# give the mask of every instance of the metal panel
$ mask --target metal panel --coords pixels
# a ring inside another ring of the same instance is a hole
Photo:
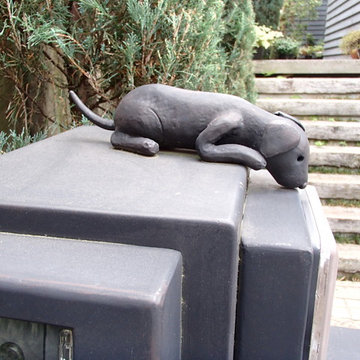
[[[307,202],[304,190],[289,190],[277,188],[273,181],[266,172],[251,172],[250,182],[244,216],[241,249],[241,261],[236,330],[236,344],[235,359],[242,360],[264,359],[271,360],[300,360],[308,358],[311,338],[311,334],[320,252],[319,238]]]
[[[163,152],[152,158],[112,149],[109,140],[111,133],[95,127],[81,127],[2,156],[0,160],[1,177],[0,182],[0,229],[4,231],[65,237],[174,249],[182,253],[184,261],[182,341],[183,360],[230,360],[233,356],[239,239],[244,199],[247,186],[247,169],[239,165],[207,163],[199,160],[198,155],[191,153]]]
[[[337,275],[337,269],[338,259],[335,241],[328,222],[323,211],[321,203],[315,188],[310,185],[305,191],[308,208],[309,219],[313,221],[312,235],[318,237],[320,245],[320,259],[318,269],[317,283],[315,296],[314,313],[312,329],[310,352],[309,360],[326,360],[330,330],[330,324],[332,307]]]
[[[74,359],[170,360],[179,360],[181,335],[180,328],[181,302],[181,254],[172,250],[147,248],[114,244],[0,233],[0,317],[50,324],[73,329],[74,335]],[[44,328],[35,327],[37,334],[33,334],[33,324],[29,324],[27,328],[29,332],[27,348],[32,347],[36,350],[39,346],[34,339],[44,340]],[[25,358],[31,360],[39,358],[27,351]],[[53,353],[48,359],[56,359]]]

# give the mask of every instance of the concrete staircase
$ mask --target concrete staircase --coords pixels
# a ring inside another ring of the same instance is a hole
[[[311,143],[311,155],[310,159],[311,173],[309,177],[311,185],[315,185],[324,205],[324,210],[333,231],[336,235],[351,234],[358,242],[360,238],[360,78],[360,61],[352,60],[295,60],[290,61],[282,60],[254,61],[256,76],[256,84],[259,94],[257,105],[271,112],[281,110],[297,117],[302,120]]]

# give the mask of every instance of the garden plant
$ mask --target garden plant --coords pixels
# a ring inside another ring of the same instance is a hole
[[[147,83],[161,83],[186,88],[235,94],[251,101],[255,100],[254,81],[251,62],[253,45],[255,40],[254,23],[254,14],[251,0],[185,0],[181,2],[174,0],[76,0],[4,0],[0,5],[0,75],[13,83],[12,96],[7,111],[7,116],[12,128],[25,131],[28,136],[46,128],[50,134],[72,127],[74,115],[80,122],[80,116],[72,112],[68,99],[68,91],[74,88],[90,108],[102,115],[107,112],[111,113],[120,99],[133,88]]]

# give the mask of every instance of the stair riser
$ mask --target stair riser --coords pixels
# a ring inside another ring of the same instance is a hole
[[[311,99],[324,99],[328,100],[332,99],[337,100],[360,100],[360,96],[359,93],[355,94],[344,95],[342,94],[297,94],[291,93],[289,94],[285,93],[281,94],[271,93],[266,93],[258,92],[258,99],[271,99],[275,100],[292,99],[304,99],[302,100]]]
[[[325,174],[309,173],[309,184],[315,186],[319,195],[323,199],[351,199],[360,200],[360,176],[348,174],[349,175],[337,174]]]
[[[317,100],[311,99],[307,100],[295,99],[261,99],[261,98],[256,101],[258,106],[270,112],[274,112],[280,110],[295,116],[317,116],[340,117],[358,117],[360,113],[360,101],[348,100]]]
[[[351,168],[355,169],[360,167],[360,154],[348,153],[338,153],[330,152],[326,151],[326,147],[321,147],[323,148],[318,149],[322,151],[313,151],[310,156],[310,160],[309,162],[310,166],[323,166],[342,167]]]
[[[340,75],[349,75],[360,74],[360,62],[349,59],[343,59],[339,60],[259,60],[253,61],[255,75],[278,75],[283,74],[296,75],[300,75],[304,76],[309,75],[323,75],[328,76],[333,74]]]
[[[314,140],[329,140],[346,141],[350,141],[355,142],[360,141],[360,125],[354,122],[344,122],[314,121],[303,121],[302,123],[305,127],[308,138]]]
[[[270,78],[257,78],[255,84],[260,97],[277,97],[290,98],[298,96],[302,98],[339,98],[360,99],[360,78],[292,78],[288,79]]]
[[[333,233],[350,233],[359,234],[360,232],[360,221],[345,220],[343,219],[328,218],[328,221],[331,229]]]
[[[360,122],[360,116],[338,116],[314,115],[296,115],[296,116],[299,120],[306,121],[332,121],[345,123],[348,122],[353,122],[355,123]]]
[[[345,184],[320,184],[310,181],[309,184],[315,186],[317,190],[318,194],[321,199],[345,199],[350,200],[354,199],[356,200],[360,200],[360,186],[357,186]]]
[[[338,207],[324,206],[323,208],[329,222],[331,228],[334,233],[360,233],[360,208],[344,208]]]

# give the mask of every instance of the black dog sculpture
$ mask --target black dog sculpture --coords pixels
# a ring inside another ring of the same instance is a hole
[[[158,84],[143,85],[133,90],[124,97],[115,111],[114,120],[105,119],[97,115],[85,106],[74,92],[70,91],[70,97],[84,115],[95,124],[105,129],[114,131],[111,137],[111,143],[116,148],[151,156],[156,154],[160,147],[164,149],[185,148],[197,150],[201,158],[206,161],[239,163],[256,170],[266,168],[278,183],[288,188],[303,188],[307,185],[308,170],[309,144],[303,126],[294,118],[281,112],[272,114],[236,96],[214,93],[186,90]]]

